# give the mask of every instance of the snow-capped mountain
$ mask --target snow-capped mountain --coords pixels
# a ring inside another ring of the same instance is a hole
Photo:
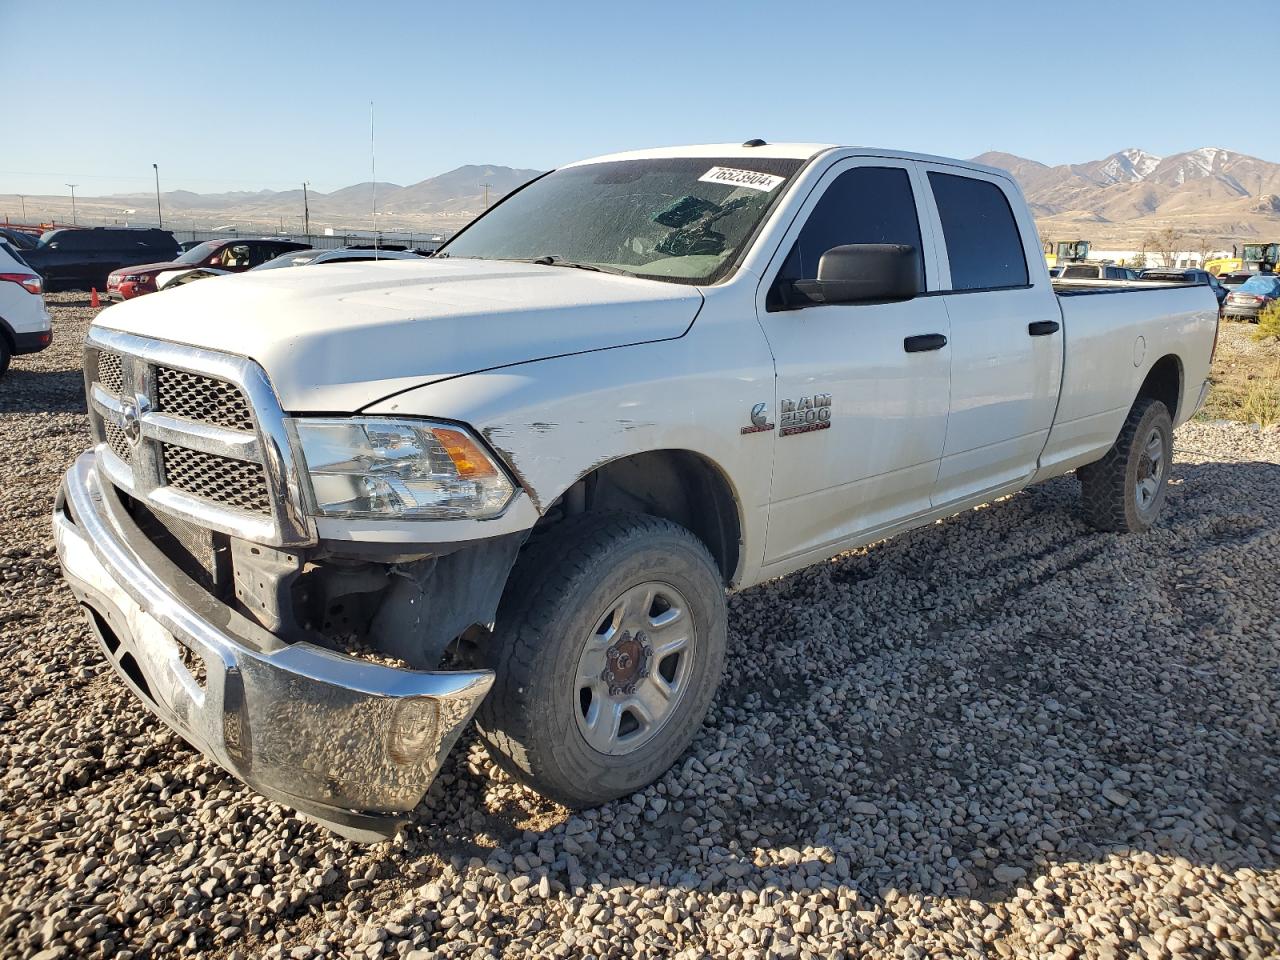
[[[1005,153],[988,153],[974,159],[1009,170],[1020,183],[1038,217],[1060,217],[1098,222],[1125,222],[1152,216],[1215,219],[1223,216],[1257,214],[1260,198],[1280,193],[1280,165],[1220,147],[1204,147],[1161,158],[1137,147],[1122,150],[1096,161],[1049,166]]]
[[[1142,180],[1160,164],[1161,158],[1137,148],[1129,148],[1111,155],[1100,163],[1099,172],[1111,182],[1132,181]]]

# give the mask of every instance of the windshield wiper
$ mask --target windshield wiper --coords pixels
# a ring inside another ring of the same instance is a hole
[[[526,262],[540,265],[564,267],[625,276],[635,276],[632,272],[620,268],[570,260],[561,257],[557,255],[544,255],[536,258],[511,258],[522,262]]]

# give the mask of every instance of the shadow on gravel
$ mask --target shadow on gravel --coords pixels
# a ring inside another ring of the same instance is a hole
[[[95,830],[99,850],[109,850],[122,820],[137,818],[136,893],[161,905],[146,931],[103,913],[117,942],[155,943],[179,887],[192,916],[252,908],[263,927],[240,942],[251,957],[275,941],[312,935],[326,906],[381,920],[403,906],[399,923],[429,931],[430,946],[447,944],[463,926],[440,925],[444,901],[472,903],[502,875],[505,893],[485,900],[483,923],[500,946],[531,934],[531,903],[545,877],[550,892],[592,887],[655,897],[695,923],[721,924],[727,902],[778,905],[777,927],[809,923],[784,912],[812,893],[826,911],[873,910],[905,893],[927,894],[957,906],[978,931],[984,925],[967,901],[1008,902],[1013,886],[1031,886],[1060,864],[1077,866],[1032,897],[1055,908],[1092,882],[1122,912],[1155,904],[1198,896],[1240,911],[1251,895],[1234,884],[1244,869],[1280,870],[1280,577],[1280,467],[1273,463],[1177,463],[1163,525],[1143,536],[1097,535],[1080,522],[1075,481],[1067,477],[742,593],[730,602],[730,647],[723,688],[696,743],[652,788],[594,810],[571,813],[514,784],[488,762],[474,736],[463,739],[398,843],[357,849],[267,803],[163,734],[98,663],[93,694],[70,713],[84,757],[47,781],[32,781],[11,801],[31,835],[19,854],[41,864],[23,880],[27,906],[1,929],[39,930],[49,901],[82,903],[110,890],[58,870]],[[1226,872],[1166,882],[1128,872],[1138,857]],[[50,696],[69,688],[42,681],[38,693],[1,716],[7,732]],[[243,892],[259,881],[286,904],[267,913]],[[222,888],[216,858],[235,861],[237,892]],[[691,889],[728,897],[686,906]],[[213,934],[202,919],[194,938],[213,949]],[[60,655],[90,642],[82,627]],[[143,827],[161,805],[172,820]],[[430,900],[420,886],[430,882],[445,891]],[[1087,866],[1113,860],[1091,878]]]
[[[0,413],[82,413],[86,411],[83,373],[79,370],[22,369],[22,357],[17,357],[0,384]]]
[[[546,854],[532,871],[569,885],[638,883],[713,891],[742,887],[824,891],[876,904],[895,891],[997,902],[1059,863],[1094,863],[1141,853],[1229,869],[1280,869],[1280,663],[1274,621],[1280,590],[1273,572],[1280,557],[1280,467],[1271,463],[1177,463],[1165,522],[1145,536],[1096,534],[1080,521],[1075,480],[1068,477],[746,592],[731,601],[729,669],[714,711],[694,749],[645,794],[570,816],[515,785],[495,787],[464,744],[442,794],[433,790],[410,834],[419,846],[460,862],[522,845]],[[439,818],[441,802],[464,819]]]

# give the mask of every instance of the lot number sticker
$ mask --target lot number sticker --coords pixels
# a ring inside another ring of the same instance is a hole
[[[716,166],[712,168],[700,177],[699,181],[747,188],[764,192],[770,192],[784,182],[784,177],[742,169]]]

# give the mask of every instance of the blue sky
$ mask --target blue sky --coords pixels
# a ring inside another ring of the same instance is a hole
[[[7,119],[0,155],[0,193],[63,193],[70,180],[85,194],[151,190],[151,163],[160,163],[163,189],[220,190],[295,187],[305,178],[322,192],[369,179],[368,103],[376,101],[378,178],[407,184],[469,162],[541,168],[616,149],[756,137],[877,145],[966,157],[995,148],[1051,163],[1091,160],[1133,145],[1162,155],[1211,144],[1280,161],[1280,123],[1239,122],[1248,97],[1233,88],[1247,68],[1224,55],[1239,27],[1214,24],[1204,3],[856,2],[680,3],[564,3],[252,2],[225,0],[202,4],[0,0],[0,60],[5,64]]]

